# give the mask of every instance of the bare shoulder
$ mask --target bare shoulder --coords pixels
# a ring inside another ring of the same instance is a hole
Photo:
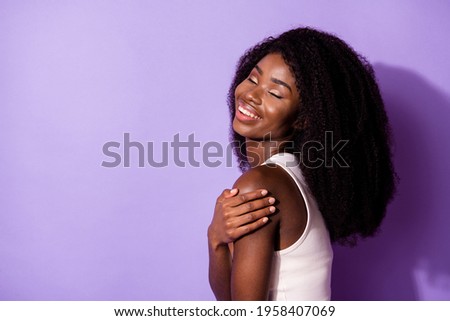
[[[238,196],[258,189],[264,189],[268,190],[270,196],[273,196],[277,201],[275,204],[276,206],[278,202],[278,195],[282,195],[281,188],[283,183],[280,179],[280,174],[283,169],[272,166],[261,165],[253,168],[242,174],[236,181],[232,187],[239,189]],[[275,215],[270,217],[270,224],[266,224],[255,233],[253,234],[260,234],[268,229],[278,227],[280,215]]]
[[[238,188],[243,193],[251,191],[259,188],[272,189],[283,186],[286,182],[286,174],[283,169],[278,166],[272,166],[262,165],[251,169],[240,176],[235,182],[234,187]]]
[[[273,216],[274,223],[279,224],[280,229],[279,242],[276,247],[278,249],[283,249],[294,243],[300,236],[303,232],[305,228],[307,220],[307,214],[305,202],[301,193],[296,183],[288,173],[284,169],[277,165],[264,165],[253,168],[239,177],[233,186],[239,189],[239,193],[244,193],[263,188],[268,190],[270,195],[276,198],[276,205],[278,215]]]

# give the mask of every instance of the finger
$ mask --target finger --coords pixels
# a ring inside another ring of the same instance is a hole
[[[266,217],[260,219],[255,222],[248,224],[245,225],[240,227],[235,230],[234,235],[235,239],[237,239],[244,235],[248,234],[260,228],[266,224],[266,223],[270,220]]]
[[[218,202],[224,201],[227,197],[229,195],[230,191],[229,189],[224,189],[217,199]]]
[[[257,190],[237,195],[229,200],[229,201],[228,205],[233,206],[237,206],[244,203],[266,196],[269,192],[265,189],[257,189]]]
[[[233,208],[233,212],[234,216],[238,216],[243,214],[252,212],[273,205],[276,201],[274,197],[265,197],[265,198],[249,201],[243,204],[237,206]]]
[[[238,228],[254,222],[258,220],[273,214],[277,211],[275,206],[270,206],[265,208],[250,212],[240,216],[234,218],[231,224],[233,227]]]
[[[236,188],[232,188],[234,189],[228,190],[227,189],[228,193],[225,193],[225,199],[228,199],[235,196],[238,192],[238,189]]]

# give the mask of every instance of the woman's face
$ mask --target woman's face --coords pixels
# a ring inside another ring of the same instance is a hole
[[[233,122],[233,129],[239,134],[249,139],[255,140],[268,139],[268,134],[273,141],[286,139],[291,132],[293,123],[296,117],[297,111],[299,104],[299,94],[295,83],[295,79],[288,66],[285,62],[281,54],[276,53],[269,54],[259,61],[245,80],[238,85],[235,91],[235,116]]]

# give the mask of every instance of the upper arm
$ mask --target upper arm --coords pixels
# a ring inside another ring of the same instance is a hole
[[[231,278],[231,294],[232,300],[267,300],[270,282],[272,263],[274,251],[274,244],[278,231],[278,214],[270,218],[269,222],[257,230],[240,238],[234,242],[234,249]],[[266,167],[257,167],[242,175],[236,182],[234,186],[238,188],[240,193],[245,193],[260,188],[265,188],[272,192],[274,190],[270,178],[270,169]]]

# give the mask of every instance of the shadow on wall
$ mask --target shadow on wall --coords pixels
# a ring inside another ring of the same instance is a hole
[[[394,162],[400,180],[396,197],[390,205],[379,234],[374,238],[364,240],[355,248],[334,247],[335,255],[332,280],[333,300],[450,300],[450,214],[450,141],[450,98],[444,93],[440,92],[420,76],[411,71],[377,63],[374,67],[390,120],[394,138]]]

